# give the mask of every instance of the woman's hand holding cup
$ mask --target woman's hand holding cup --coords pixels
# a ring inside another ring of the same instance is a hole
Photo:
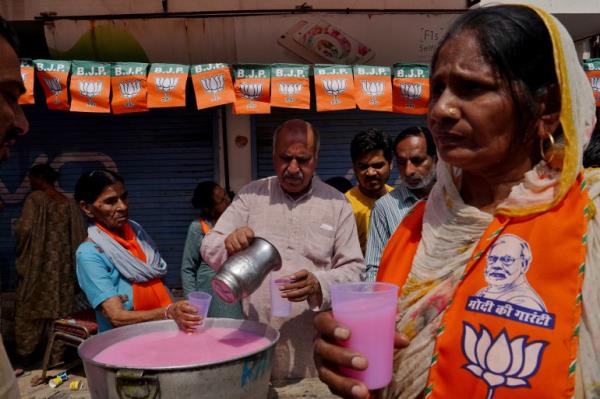
[[[185,299],[174,303],[169,306],[166,313],[167,318],[175,320],[181,330],[190,333],[196,331],[196,329],[201,323],[203,317],[199,315],[195,307],[191,306]]]
[[[362,371],[366,369],[368,365],[366,357],[347,347],[342,347],[340,343],[350,338],[351,331],[334,319],[331,311],[319,313],[314,319],[314,325],[318,333],[314,341],[314,358],[320,380],[328,386],[331,392],[344,398],[363,399],[369,398],[369,391],[365,384],[355,379],[345,376],[339,371],[340,367]],[[401,334],[396,332],[394,339],[394,349],[401,349],[408,346],[408,340]]]

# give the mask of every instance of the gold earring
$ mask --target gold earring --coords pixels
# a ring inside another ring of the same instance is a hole
[[[552,134],[548,134],[547,139],[551,142],[546,151],[544,148],[544,143],[546,139],[540,140],[540,152],[542,158],[550,168],[558,170],[562,169],[563,162],[564,158],[564,145],[556,143]]]

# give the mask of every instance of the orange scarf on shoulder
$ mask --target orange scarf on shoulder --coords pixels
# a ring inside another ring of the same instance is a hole
[[[133,304],[134,310],[150,310],[167,306],[173,302],[170,295],[163,283],[161,279],[157,278],[143,283],[132,283],[133,297]],[[136,238],[135,233],[129,223],[123,225],[123,236],[118,235],[99,224],[95,224],[99,229],[116,241],[142,262],[146,262],[146,256]]]

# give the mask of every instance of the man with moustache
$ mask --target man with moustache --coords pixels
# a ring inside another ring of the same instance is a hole
[[[435,182],[435,166],[437,158],[435,145],[429,130],[424,127],[411,127],[404,130],[395,138],[393,146],[400,179],[402,183],[392,191],[381,198],[375,203],[372,211],[365,257],[366,269],[365,280],[370,281],[375,281],[381,258],[385,246],[403,218],[418,200],[427,196]]]
[[[345,194],[352,206],[356,220],[359,240],[363,253],[365,252],[371,211],[376,201],[384,195],[392,191],[393,187],[386,184],[390,176],[392,155],[392,144],[391,139],[387,133],[376,129],[368,129],[357,134],[351,142],[351,156],[354,172],[358,182],[354,187]]]
[[[0,162],[8,159],[10,152],[10,146],[14,144],[18,136],[26,134],[29,128],[28,122],[18,102],[20,95],[26,91],[21,77],[19,60],[16,53],[17,43],[16,37],[5,20],[0,16]],[[14,399],[19,397],[18,386],[13,369],[8,358],[0,336],[0,398]]]
[[[214,269],[218,269],[228,257],[248,247],[255,236],[265,238],[276,247],[282,258],[282,268],[274,276],[291,278],[291,282],[283,287],[281,296],[292,301],[292,312],[289,318],[271,317],[269,278],[248,298],[243,301],[244,313],[247,318],[267,323],[280,330],[281,337],[275,350],[272,379],[302,378],[316,375],[311,350],[314,331],[312,324],[313,314],[302,302],[306,300],[312,310],[327,309],[330,305],[329,287],[331,283],[358,281],[364,269],[364,261],[359,248],[355,222],[351,206],[340,192],[320,180],[314,173],[318,160],[319,134],[310,123],[296,119],[287,121],[277,128],[273,137],[273,163],[276,175],[253,182],[243,187],[227,210],[223,213],[214,227],[204,238],[201,249],[202,258]]]

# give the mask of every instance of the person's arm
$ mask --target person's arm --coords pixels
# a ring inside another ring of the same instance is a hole
[[[235,235],[235,244],[241,248],[244,243],[249,244],[250,239],[248,230],[251,231],[247,225],[248,224],[249,206],[246,192],[242,189],[230,205],[220,217],[217,223],[214,227],[204,238],[201,247],[201,255],[203,260],[214,270],[218,270],[229,255],[226,245],[226,239],[232,235]]]
[[[16,399],[20,398],[19,390],[17,380],[15,377],[15,372],[11,364],[6,352],[1,335],[0,337],[0,398],[9,399]]]
[[[181,271],[181,277],[183,292],[186,299],[189,293],[197,290],[196,283],[198,268],[200,264],[200,248],[202,239],[204,235],[201,230],[200,226],[196,223],[192,223],[189,227],[183,252]]]
[[[349,282],[353,282],[360,281],[361,276],[365,270],[365,265],[357,234],[355,218],[350,204],[344,201],[340,214],[339,221],[336,231],[332,259],[332,266],[331,270],[325,270],[315,271],[314,274],[318,281],[320,288],[319,293],[322,297],[322,301],[318,301],[318,296],[314,295],[308,298],[309,306],[314,310],[322,310],[330,308],[331,303],[329,290],[329,286],[334,283]]]
[[[372,211],[371,216],[366,249],[365,258],[366,269],[365,276],[365,281],[375,281],[384,248],[389,239],[389,235],[386,228],[387,224],[384,212],[385,212],[384,208],[376,203]]]
[[[183,331],[192,332],[196,326],[200,324],[202,317],[197,315],[196,309],[189,305],[187,301],[178,301],[166,307],[162,307],[150,310],[134,311],[124,309],[122,299],[118,296],[112,296],[100,304],[102,313],[106,318],[114,327],[118,327],[142,322],[167,319],[174,319]]]
[[[16,250],[18,255],[22,251],[30,236],[33,228],[37,205],[35,199],[37,193],[33,192],[27,197],[24,203],[19,219],[15,222],[14,228],[16,243]]]

